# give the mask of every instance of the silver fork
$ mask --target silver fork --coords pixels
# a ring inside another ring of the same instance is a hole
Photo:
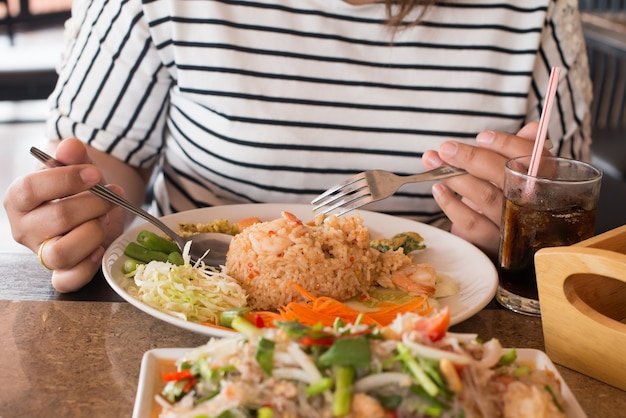
[[[220,233],[201,233],[186,237],[179,236],[176,232],[150,213],[139,207],[100,184],[98,184],[90,189],[92,193],[103,199],[119,206],[142,218],[151,223],[170,237],[176,244],[183,253],[185,245],[189,241],[193,242],[189,251],[192,261],[202,259],[206,264],[214,266],[220,266],[225,264],[226,255],[232,236]],[[36,147],[31,147],[30,153],[45,165],[52,168],[65,166],[64,164],[49,155]]]
[[[331,188],[311,201],[315,206],[312,212],[327,214],[334,211],[339,210],[335,215],[339,216],[370,203],[388,198],[397,192],[403,184],[441,179],[467,173],[466,171],[449,165],[443,165],[432,170],[410,176],[400,176],[384,170],[370,170],[359,173]]]

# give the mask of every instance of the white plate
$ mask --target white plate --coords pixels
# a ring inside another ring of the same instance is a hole
[[[473,245],[462,239],[438,228],[406,219],[373,212],[356,210],[351,215],[359,214],[370,231],[372,238],[390,237],[396,233],[410,231],[418,232],[424,239],[427,248],[417,253],[415,257],[416,261],[429,263],[440,272],[449,276],[459,285],[460,291],[457,295],[439,299],[440,304],[450,306],[451,326],[461,322],[479,311],[491,301],[495,294],[498,279],[496,270],[493,264],[485,254]],[[161,320],[188,330],[207,335],[220,337],[229,335],[232,331],[186,321],[162,312],[131,296],[122,286],[123,281],[122,264],[126,258],[123,253],[127,244],[135,239],[141,229],[159,230],[149,224],[142,224],[128,231],[111,244],[105,253],[102,264],[104,276],[112,288],[124,299],[141,310]],[[162,218],[163,222],[175,230],[180,222],[205,223],[222,218],[235,222],[247,217],[255,216],[263,220],[271,220],[281,217],[281,211],[290,211],[304,221],[312,219],[312,205],[276,204],[245,204],[205,208],[169,215]]]
[[[133,412],[133,418],[146,418],[159,416],[160,407],[155,401],[155,395],[161,391],[164,385],[161,380],[161,373],[175,371],[174,361],[188,353],[191,348],[165,348],[149,350],[143,356]],[[546,369],[552,371],[561,384],[562,395],[566,403],[565,410],[567,418],[583,418],[587,416],[570,389],[559,373],[550,359],[544,352],[534,349],[518,349],[516,350],[518,361],[531,361],[535,363],[538,369]]]

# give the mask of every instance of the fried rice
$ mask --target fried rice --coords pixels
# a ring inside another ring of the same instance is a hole
[[[233,238],[227,257],[226,270],[229,275],[237,280],[249,295],[248,305],[253,309],[271,310],[301,299],[300,293],[291,284],[295,282],[316,297],[326,296],[343,301],[365,292],[374,284],[389,284],[392,273],[403,267],[413,263],[413,259],[400,249],[383,253],[370,247],[371,236],[360,216],[329,217],[319,216],[310,224],[304,223],[290,213],[284,212],[280,219],[250,225]]]

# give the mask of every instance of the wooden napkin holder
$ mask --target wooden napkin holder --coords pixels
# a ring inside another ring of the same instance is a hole
[[[626,391],[626,225],[620,227],[571,246],[546,248],[538,251],[535,258],[542,321],[546,352],[553,361]]]

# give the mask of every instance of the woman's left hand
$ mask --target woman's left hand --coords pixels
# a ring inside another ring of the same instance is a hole
[[[531,154],[538,125],[534,122],[526,125],[515,135],[501,132],[485,131],[477,135],[476,141],[478,146],[449,141],[441,144],[438,151],[426,151],[423,156],[423,162],[427,169],[435,168],[443,162],[466,170],[469,174],[450,178],[434,184],[432,190],[436,201],[452,223],[452,232],[457,235],[473,243],[495,260],[498,252],[503,197],[502,193],[505,163],[509,158]]]

